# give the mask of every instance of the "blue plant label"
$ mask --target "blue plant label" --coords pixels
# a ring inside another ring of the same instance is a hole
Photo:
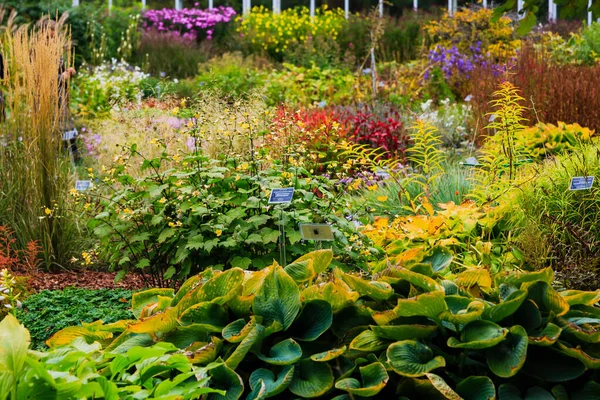
[[[465,160],[465,161],[460,163],[461,165],[468,166],[477,166],[481,165],[475,157],[470,157]]]
[[[78,191],[84,191],[88,190],[91,186],[91,181],[87,180],[77,180],[75,184],[75,189]]]
[[[380,179],[386,180],[390,178],[390,174],[386,171],[381,169],[378,169],[375,173],[376,176],[382,178]]]
[[[333,241],[334,237],[331,225],[327,224],[299,224],[300,231],[302,239],[306,240],[321,241]]]
[[[294,193],[294,188],[280,188],[276,189],[273,189],[271,192],[268,203],[271,204],[282,204],[289,203],[292,201]]]
[[[594,180],[594,176],[584,176],[580,177],[572,177],[570,183],[569,190],[575,191],[576,190],[588,190],[592,188]]]

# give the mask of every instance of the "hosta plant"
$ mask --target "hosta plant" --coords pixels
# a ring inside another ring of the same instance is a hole
[[[105,325],[100,322],[62,330],[47,341],[55,351],[76,341],[102,346],[105,353],[126,364],[133,349],[163,347],[180,349],[176,355],[205,370],[209,387],[225,391],[226,395],[210,394],[208,399],[322,398],[343,400],[360,398],[519,399],[534,396],[579,398],[599,396],[600,340],[600,292],[565,291],[558,293],[551,285],[553,274],[550,268],[532,273],[491,274],[486,268],[466,270],[449,280],[443,275],[446,268],[434,268],[435,261],[427,260],[408,269],[394,264],[372,277],[346,272],[330,266],[333,254],[327,249],[307,254],[284,268],[276,264],[255,273],[236,268],[222,272],[208,270],[191,278],[176,292],[171,289],[152,289],[134,294],[131,303],[136,320]]]

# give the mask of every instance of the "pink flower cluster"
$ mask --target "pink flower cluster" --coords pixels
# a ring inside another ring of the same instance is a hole
[[[147,30],[155,29],[161,32],[170,32],[175,33],[184,38],[195,40],[199,37],[205,37],[210,40],[213,34],[215,26],[220,23],[228,23],[236,14],[235,10],[230,7],[221,6],[213,9],[205,9],[187,8],[180,10],[173,9],[149,10],[144,14],[144,18],[143,27]]]

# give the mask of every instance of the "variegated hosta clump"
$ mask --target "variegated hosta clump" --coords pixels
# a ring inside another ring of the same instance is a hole
[[[386,254],[386,259],[372,263],[371,267],[375,273],[387,267],[389,263],[410,266],[425,262],[430,264],[434,272],[445,276],[460,269],[477,267],[488,269],[494,273],[521,266],[522,258],[519,251],[513,245],[509,246],[505,235],[509,229],[508,225],[507,211],[510,205],[486,206],[482,207],[468,200],[458,205],[453,202],[439,204],[440,211],[435,211],[430,203],[424,201],[421,207],[425,214],[399,217],[391,221],[387,218],[378,218],[374,224],[363,227],[360,232],[368,237],[374,244]]]
[[[320,398],[335,399],[379,398],[442,399],[491,399],[552,398],[550,392],[567,400],[566,393],[600,399],[600,336],[600,292],[569,291],[558,293],[552,288],[553,272],[547,269],[532,273],[504,273],[492,278],[486,269],[473,270],[449,282],[425,262],[414,266],[413,270],[391,265],[376,276],[369,277],[330,268],[332,253],[326,249],[307,254],[284,268],[276,264],[259,271],[252,272],[234,268],[224,272],[210,271],[190,278],[176,293],[168,289],[152,289],[133,295],[132,306],[137,320],[105,325],[100,323],[64,329],[47,341],[50,347],[66,345],[79,338],[102,344],[105,358],[126,363],[140,348],[168,342],[194,364],[203,368],[210,388],[225,390],[227,395],[209,394],[208,399]],[[163,376],[165,370],[157,369],[147,373],[147,378]]]

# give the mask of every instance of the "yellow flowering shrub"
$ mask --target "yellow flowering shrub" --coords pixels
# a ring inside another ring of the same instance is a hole
[[[311,37],[326,37],[335,40],[346,21],[342,9],[329,10],[326,5],[316,10],[314,21],[311,21],[309,9],[305,7],[297,7],[284,10],[278,15],[273,14],[273,11],[262,6],[253,7],[252,12],[246,16],[241,16],[236,19],[238,24],[237,31],[245,40],[247,46],[253,51],[264,51],[277,58],[287,51],[292,49],[297,45],[305,42]]]
[[[438,46],[449,48],[456,46],[464,54],[472,54],[474,49],[480,41],[480,50],[483,55],[497,61],[506,60],[515,56],[521,42],[516,36],[512,21],[507,17],[501,17],[498,21],[492,22],[492,9],[481,9],[477,10],[467,9],[461,9],[451,17],[447,14],[439,20],[433,20],[424,26],[425,33],[432,49]]]

